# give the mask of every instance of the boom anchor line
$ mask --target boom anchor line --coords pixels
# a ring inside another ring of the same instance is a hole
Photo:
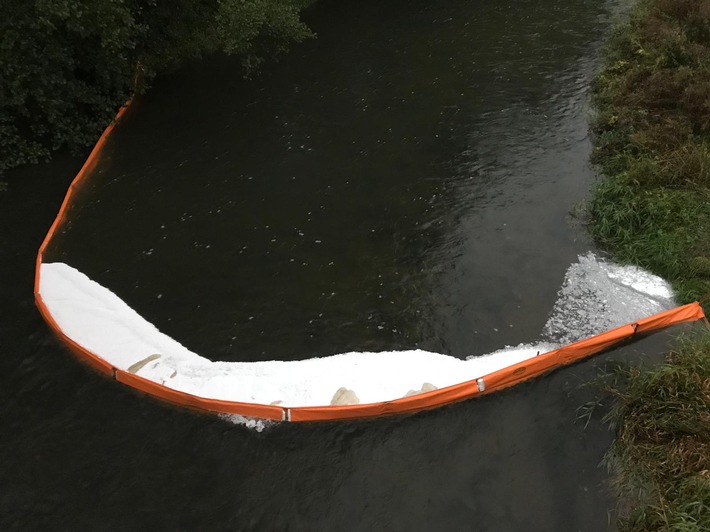
[[[442,406],[498,391],[599,353],[638,335],[678,324],[703,320],[710,326],[700,304],[710,298],[710,291],[701,301],[674,308],[544,353],[534,352],[522,361],[453,385],[390,400],[360,404],[309,406],[267,404],[231,400],[192,394],[164,384],[171,379],[152,380],[133,373],[141,369],[135,363],[146,358],[145,354],[138,356],[134,353],[130,363],[119,363],[104,352],[90,347],[64,329],[43,296],[42,285],[43,254],[73,201],[76,191],[88,177],[108,137],[131,103],[130,99],[119,110],[115,118],[102,134],[85,163],[70,185],[57,215],[40,247],[36,258],[34,291],[36,306],[48,325],[65,346],[83,360],[103,374],[135,389],[174,404],[203,411],[291,422],[342,420],[410,413]]]

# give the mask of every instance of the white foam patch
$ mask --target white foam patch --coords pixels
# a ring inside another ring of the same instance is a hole
[[[377,352],[354,352],[298,361],[236,362],[213,362],[192,352],[145,320],[113,293],[70,266],[62,263],[48,263],[41,266],[40,292],[47,307],[64,333],[85,348],[123,371],[139,364],[153,354],[161,355],[135,371],[138,375],[176,390],[208,398],[294,407],[329,405],[336,391],[343,386],[354,391],[362,404],[391,400],[405,396],[408,391],[421,389],[426,382],[440,388],[473,379],[534,356],[551,348],[548,344],[511,348],[467,360],[420,350]]]
[[[592,253],[579,257],[579,262],[571,265],[566,273],[564,282],[543,333],[545,339],[562,345],[574,342],[634,321],[675,307],[672,288],[665,280],[635,266],[621,266],[599,259]]]
[[[189,350],[145,320],[112,292],[65,263],[42,263],[40,274],[40,292],[46,306],[64,333],[74,341],[119,369],[129,371],[170,388],[206,398],[294,407],[329,405],[338,388],[344,387],[354,391],[361,404],[386,401],[404,397],[408,391],[421,389],[425,382],[440,388],[471,380],[554,349],[560,343],[591,335],[654,313],[672,305],[670,288],[662,280],[636,268],[624,268],[597,260],[590,254],[571,267],[545,332],[550,341],[502,349],[488,355],[471,357],[465,360],[421,350],[347,353],[298,361],[214,362]],[[230,420],[261,430],[266,426],[248,418],[229,416]]]
[[[268,429],[277,424],[277,422],[269,420],[244,416],[236,414],[220,413],[218,417],[230,423],[242,425],[257,432],[262,432],[267,429]]]

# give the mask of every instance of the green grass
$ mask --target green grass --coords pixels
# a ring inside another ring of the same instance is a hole
[[[617,28],[608,45],[602,71],[598,74],[593,87],[595,146],[592,159],[605,176],[595,187],[589,207],[590,230],[596,241],[620,262],[642,266],[672,282],[680,303],[699,299],[710,290],[710,0],[639,0],[627,22]],[[666,364],[651,372],[625,371],[623,385],[609,388],[617,403],[608,419],[617,431],[617,439],[607,457],[620,495],[620,529],[634,531],[710,531],[710,331],[685,338],[678,349],[668,354]]]
[[[649,372],[642,372],[637,369],[623,370],[621,383],[607,388],[615,399],[615,406],[606,418],[617,431],[617,438],[606,458],[607,464],[615,476],[615,481],[625,507],[621,530],[636,531],[685,531],[710,531],[710,330],[704,330],[682,338],[678,347],[669,354],[665,364]]]
[[[618,28],[609,43],[604,67],[595,80],[593,95],[597,115],[592,125],[595,136],[595,147],[592,159],[606,176],[595,188],[590,206],[591,232],[599,244],[610,251],[622,262],[640,265],[670,280],[682,302],[694,301],[710,290],[710,145],[710,0],[641,0],[631,15],[629,22]]]

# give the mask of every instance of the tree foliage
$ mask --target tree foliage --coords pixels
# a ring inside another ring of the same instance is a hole
[[[52,151],[65,147],[75,149],[92,144],[120,106],[136,88],[136,74],[140,69],[143,81],[187,58],[220,51],[241,56],[246,72],[270,54],[285,51],[291,43],[300,41],[313,35],[299,18],[300,11],[315,0],[4,0],[4,16],[0,26],[0,173],[19,164],[47,159]]]

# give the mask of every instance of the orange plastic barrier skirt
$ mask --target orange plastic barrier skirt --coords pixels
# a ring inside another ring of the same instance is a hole
[[[36,304],[43,318],[58,337],[70,350],[97,370],[131,387],[174,404],[206,411],[285,421],[313,421],[340,420],[408,413],[434,408],[503,389],[600,352],[639,334],[667,327],[676,324],[695,321],[705,318],[702,308],[698,302],[675,308],[562,347],[479,378],[429,392],[384,402],[358,405],[303,407],[287,407],[211,399],[181,392],[117,368],[96,354],[81,346],[63,332],[47,308],[39,291],[40,269],[43,254],[72,201],[74,188],[86,177],[95,164],[108,136],[129,105],[130,100],[119,111],[115,119],[105,130],[69,188],[60,209],[39,250],[36,262],[34,291]]]

